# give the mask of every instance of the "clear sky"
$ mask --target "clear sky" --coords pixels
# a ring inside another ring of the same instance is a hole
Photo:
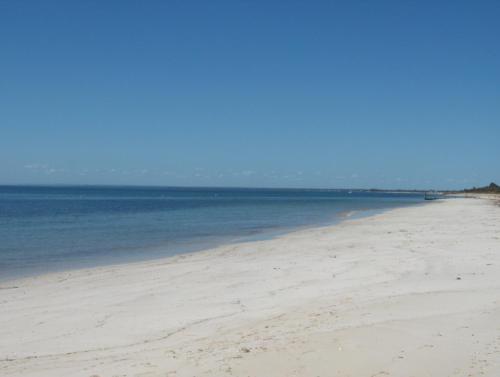
[[[0,0],[0,183],[47,183],[191,185],[197,186],[458,188],[500,181],[500,1],[166,1],[32,1]]]

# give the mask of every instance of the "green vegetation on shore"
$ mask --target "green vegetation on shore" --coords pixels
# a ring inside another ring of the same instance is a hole
[[[463,191],[467,193],[493,193],[500,194],[500,186],[492,182],[490,185],[478,188],[474,187],[471,189],[464,189]]]

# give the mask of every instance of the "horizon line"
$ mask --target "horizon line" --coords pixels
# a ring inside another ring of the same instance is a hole
[[[391,191],[396,192],[423,192],[433,190],[448,192],[460,191],[466,189],[446,189],[424,188],[413,189],[409,188],[400,189],[392,188],[380,188],[376,187],[366,188],[346,187],[348,188],[322,187],[287,187],[279,186],[273,187],[257,186],[253,187],[245,186],[215,186],[173,185],[151,184],[117,184],[95,183],[0,183],[0,187],[13,187],[17,186],[34,187],[103,187],[111,188],[115,187],[130,188],[167,188],[190,189],[238,189],[273,190],[307,190],[330,191],[346,191],[350,190],[359,191],[382,191],[387,192]]]

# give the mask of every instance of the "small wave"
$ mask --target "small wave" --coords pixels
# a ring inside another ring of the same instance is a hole
[[[360,211],[354,210],[347,210],[349,211],[344,211],[339,213],[339,217],[342,218],[347,218],[351,217]]]

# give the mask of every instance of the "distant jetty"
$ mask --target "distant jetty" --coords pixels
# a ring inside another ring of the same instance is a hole
[[[426,191],[424,194],[424,199],[427,200],[437,200],[443,194],[436,192],[438,191],[431,190],[433,191]]]

